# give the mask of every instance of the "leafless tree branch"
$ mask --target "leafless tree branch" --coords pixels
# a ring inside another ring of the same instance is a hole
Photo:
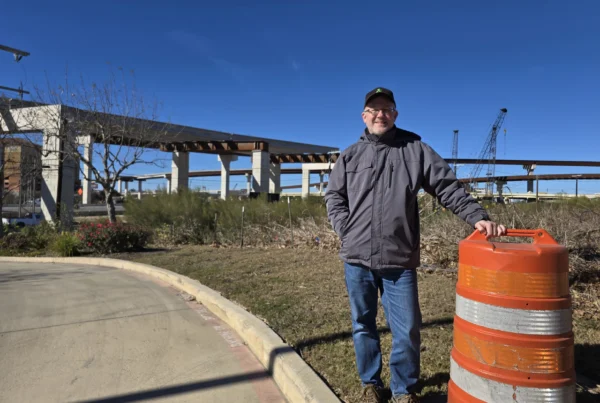
[[[129,168],[137,164],[161,165],[162,161],[146,152],[149,147],[165,141],[170,125],[158,122],[158,106],[154,103],[148,104],[136,88],[133,77],[127,77],[121,71],[120,75],[111,74],[110,79],[103,83],[87,83],[82,77],[78,84],[74,85],[66,78],[64,85],[54,86],[48,83],[46,89],[34,88],[35,102],[49,107],[23,108],[20,117],[21,129],[30,131],[45,127],[43,139],[46,143],[58,140],[64,144],[60,153],[60,161],[70,160],[80,162],[80,171],[84,180],[92,180],[102,186],[105,196],[108,217],[111,222],[116,221],[114,198],[116,193],[115,186],[120,176]],[[91,139],[93,143],[91,157],[86,153],[83,139]],[[45,147],[45,158],[53,147]]]

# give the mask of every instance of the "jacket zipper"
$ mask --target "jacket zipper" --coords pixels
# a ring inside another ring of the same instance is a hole
[[[389,175],[389,179],[388,188],[391,188],[392,184],[393,170],[393,163],[390,164]]]

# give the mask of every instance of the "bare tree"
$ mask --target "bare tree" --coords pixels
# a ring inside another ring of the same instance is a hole
[[[157,103],[149,105],[138,92],[134,84],[131,86],[123,73],[118,80],[114,74],[107,82],[101,84],[93,83],[88,85],[83,79],[75,86],[68,84],[53,87],[49,84],[46,90],[35,88],[33,97],[37,105],[46,105],[33,108],[24,108],[18,120],[25,122],[25,130],[32,130],[44,127],[44,143],[60,144],[58,152],[62,163],[79,164],[83,181],[93,181],[103,187],[108,217],[111,222],[116,222],[116,215],[114,198],[117,193],[114,186],[127,169],[137,164],[145,164],[163,166],[164,160],[157,157],[150,149],[158,147],[160,143],[173,136],[171,125],[157,121],[158,117]]]

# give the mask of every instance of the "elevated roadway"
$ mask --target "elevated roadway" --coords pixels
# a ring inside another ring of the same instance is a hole
[[[496,165],[517,165],[526,167],[535,166],[549,166],[572,167],[600,167],[600,161],[579,161],[567,160],[563,161],[557,160],[523,160],[500,159],[496,160]],[[125,181],[143,180],[171,178],[171,172],[160,173],[135,175],[124,175],[120,178]],[[189,172],[189,177],[213,177],[221,175],[221,170],[197,170]],[[240,176],[241,175],[252,175],[252,168],[246,169],[234,169],[230,170],[230,175]],[[281,168],[281,174],[302,174],[302,168]],[[456,162],[460,164],[475,164],[481,161],[474,159],[457,159]],[[487,177],[476,178],[476,182],[487,182]],[[449,164],[455,161],[450,158],[445,159]],[[540,180],[547,175],[538,175]],[[517,180],[522,180],[533,179],[531,177]],[[574,178],[558,178],[561,179],[576,179]],[[572,174],[563,174],[567,176]],[[468,179],[460,179],[466,181]],[[513,177],[519,177],[518,175]]]
[[[501,176],[492,177],[494,181],[504,181],[508,182],[536,180],[600,180],[600,173],[596,174],[554,174],[532,175],[523,175]],[[459,178],[459,181],[465,183],[485,183],[488,181],[488,177],[479,177],[477,178]],[[296,185],[288,185],[280,187],[283,189],[297,189],[302,187],[301,183]],[[321,185],[318,183],[311,183],[310,186],[315,187]],[[325,187],[329,182],[323,182]]]

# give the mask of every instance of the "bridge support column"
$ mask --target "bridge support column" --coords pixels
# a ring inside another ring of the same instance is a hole
[[[239,157],[232,155],[219,155],[218,158],[221,163],[221,185],[220,198],[224,200],[228,199],[230,188],[230,165],[232,161],[236,161]]]
[[[175,151],[172,158],[172,168],[171,179],[170,184],[171,192],[176,192],[180,189],[188,189],[189,167],[189,152],[185,152]]]
[[[309,167],[305,164],[303,164],[302,169],[302,190],[301,197],[304,199],[309,197],[310,195],[310,174],[311,172]]]
[[[507,184],[507,181],[503,180],[497,180],[496,182],[496,186],[498,194],[498,202],[503,203],[504,203],[503,191],[503,187]]]
[[[92,180],[92,171],[90,165],[83,163],[83,177],[82,179],[83,183],[82,204],[86,205],[91,203],[92,199],[92,188],[91,184]],[[80,138],[79,144],[83,144],[84,148],[83,155],[85,159],[91,162],[93,155],[93,141],[91,136],[83,136],[83,138]]]
[[[320,171],[320,183],[319,190],[321,194],[323,190],[323,176],[327,170],[333,169],[334,165],[333,163],[306,163],[302,165],[302,198],[307,198],[310,194],[310,175],[311,171]]]
[[[252,153],[252,174],[253,178],[252,187],[254,192],[259,193],[267,193],[269,189],[270,156],[269,152],[260,150],[254,150]]]
[[[272,163],[271,161],[269,169],[269,193],[274,194],[281,194],[281,165],[278,163]]]
[[[319,174],[319,195],[322,196],[324,191],[324,178],[325,172],[323,171],[322,170]]]
[[[142,182],[143,182],[142,180],[138,180],[138,199],[140,199],[141,201],[142,195]]]
[[[247,189],[247,195],[249,195],[252,190],[252,174],[248,173],[245,174],[245,175],[247,182],[246,191]]]
[[[578,198],[578,184],[579,178],[583,175],[577,174],[572,176],[575,178],[575,197]]]
[[[74,199],[75,171],[76,164],[72,157],[68,157],[73,154],[66,148],[71,146],[71,142],[64,140],[58,132],[63,128],[51,128],[43,131],[42,167],[41,206],[42,212],[46,221],[59,220],[65,227],[69,228],[72,222]]]
[[[536,164],[532,164],[530,165],[523,165],[523,169],[525,169],[528,176],[533,175],[533,173],[536,167]],[[533,193],[534,181],[533,179],[529,179],[531,180],[527,180],[527,192],[529,193]]]

